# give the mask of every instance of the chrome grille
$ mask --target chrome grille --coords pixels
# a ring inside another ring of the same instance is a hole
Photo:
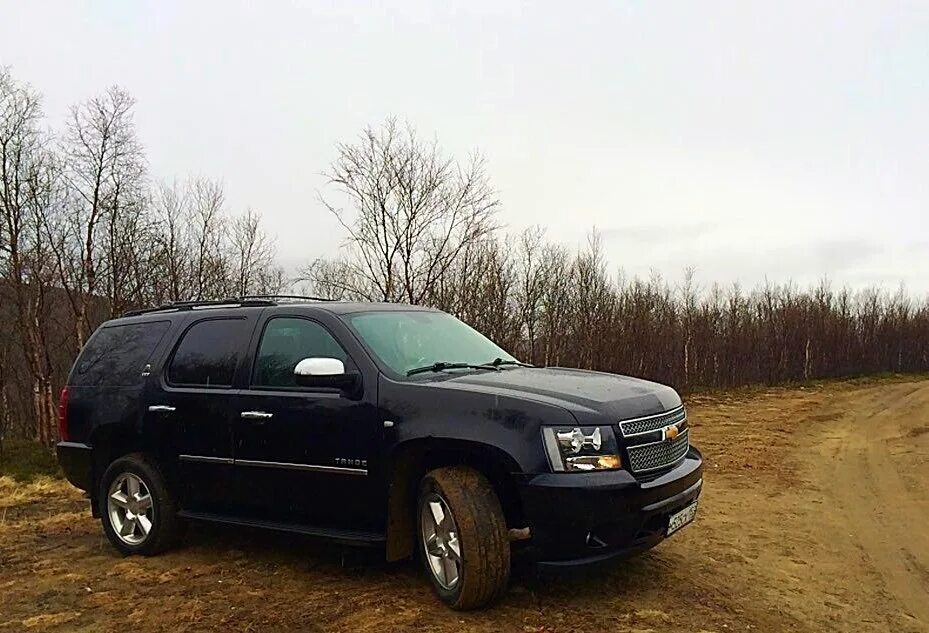
[[[628,447],[628,451],[630,463],[630,469],[633,473],[638,474],[669,467],[684,458],[689,448],[689,441],[688,432],[685,428],[674,440],[655,442]]]
[[[683,406],[671,411],[655,415],[620,422],[619,426],[623,436],[630,436],[655,431],[680,422],[686,418],[686,414]]]

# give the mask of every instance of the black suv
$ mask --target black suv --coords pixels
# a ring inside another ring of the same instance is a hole
[[[124,554],[155,554],[175,543],[186,520],[199,520],[275,529],[385,548],[388,561],[418,554],[440,599],[463,610],[488,604],[506,590],[513,553],[548,570],[591,565],[646,550],[693,519],[702,483],[702,457],[689,442],[686,415],[678,394],[669,387],[633,378],[576,369],[539,368],[524,364],[460,321],[438,310],[392,304],[332,302],[260,297],[218,302],[178,303],[104,322],[84,347],[61,394],[59,460],[69,480],[87,493],[111,543]]]

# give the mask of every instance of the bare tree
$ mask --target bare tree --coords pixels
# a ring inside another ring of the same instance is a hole
[[[234,219],[231,226],[229,248],[229,258],[231,266],[229,280],[232,284],[229,292],[231,296],[280,292],[284,284],[283,271],[275,264],[275,250],[273,242],[261,228],[260,214],[249,208],[244,214]]]
[[[8,70],[0,68],[0,217],[2,224],[0,231],[0,297],[13,306],[20,339],[31,380],[35,438],[48,446],[55,440],[55,412],[49,352],[44,325],[47,319],[47,295],[50,287],[52,254],[43,229],[44,219],[53,213],[56,200],[58,172],[38,125],[42,115],[40,98],[30,87],[13,79]],[[4,391],[4,406],[9,403]]]
[[[155,266],[163,272],[152,280],[151,301],[157,305],[173,299],[187,298],[193,295],[190,234],[187,191],[175,181],[171,183],[162,182],[156,186],[152,198],[152,212],[155,229],[152,233],[155,253]]]
[[[176,183],[159,185],[153,197],[152,230],[151,242],[157,245],[150,269],[164,272],[151,291],[157,302],[176,299],[197,299],[280,292],[286,283],[282,269],[277,265],[274,241],[262,228],[260,214],[250,209],[240,216],[229,219],[224,210],[224,195],[221,183],[197,177],[182,186]]]
[[[226,242],[229,238],[227,220],[224,210],[224,191],[220,182],[198,177],[181,184],[177,182],[158,184],[152,197],[152,241],[156,246],[154,268],[164,273],[151,291],[157,303],[172,300],[196,300],[224,295],[231,284],[228,280]]]
[[[373,300],[379,297],[375,294],[372,294],[368,280],[359,271],[355,264],[346,258],[334,259],[318,258],[300,268],[297,280],[298,287],[307,294],[316,295],[335,300]]]
[[[698,315],[698,304],[699,292],[695,280],[695,271],[692,267],[685,269],[684,278],[679,290],[679,298],[682,323],[683,337],[682,356],[681,361],[683,368],[683,385],[689,387],[691,383],[691,367],[696,359],[692,358],[694,354],[693,347],[695,323]]]
[[[525,230],[518,236],[518,274],[519,280],[516,292],[516,300],[522,328],[521,336],[525,341],[525,358],[531,362],[537,362],[537,344],[539,325],[543,308],[544,288],[551,281],[546,259],[543,252],[545,231],[542,227],[535,226]]]
[[[422,142],[411,125],[401,126],[392,118],[379,129],[366,128],[357,144],[339,144],[337,158],[325,175],[341,193],[350,213],[327,197],[321,199],[347,231],[346,254],[335,267],[347,281],[328,287],[335,280],[330,265],[316,261],[304,270],[302,276],[311,280],[321,289],[371,300],[401,300],[411,303],[422,303],[434,290],[438,279],[469,245],[482,241],[496,230],[494,219],[500,203],[487,178],[484,159],[476,154],[464,165],[443,156],[436,142]]]
[[[497,239],[487,239],[469,245],[460,257],[445,270],[426,302],[456,315],[507,348],[515,349],[519,343],[519,317],[514,300],[517,283],[517,261],[509,244]]]
[[[220,296],[225,290],[225,264],[223,256],[223,240],[226,228],[226,219],[224,213],[225,192],[221,183],[203,178],[196,178],[189,184],[190,218],[194,248],[194,272],[195,276],[194,295],[189,297],[197,300],[212,296]]]
[[[147,183],[144,157],[132,123],[133,98],[116,87],[73,108],[62,139],[41,129],[42,114],[40,98],[28,85],[17,82],[4,67],[0,71],[0,441],[11,427],[18,433],[49,445],[56,439],[56,395],[79,348],[99,322],[130,307],[160,303],[170,299],[218,297],[230,294],[277,292],[286,284],[273,245],[253,210],[231,220],[224,212],[222,184],[201,178],[151,191]]]
[[[540,325],[540,335],[544,341],[541,362],[546,365],[562,365],[568,342],[562,329],[567,323],[571,310],[571,295],[570,254],[562,245],[548,244],[543,248],[542,257],[548,281],[542,289]]]
[[[594,229],[589,236],[587,249],[578,253],[572,266],[573,306],[574,314],[572,336],[578,354],[577,363],[587,367],[602,366],[604,348],[601,333],[609,330],[612,320],[615,297],[607,271],[601,236]]]
[[[145,163],[132,118],[134,99],[123,90],[113,87],[104,93],[72,108],[63,149],[67,169],[65,174],[69,188],[69,211],[59,224],[50,229],[50,233],[61,237],[54,241],[61,283],[66,292],[75,315],[75,330],[79,346],[83,345],[92,330],[91,306],[95,296],[109,289],[111,302],[116,296],[117,289],[130,269],[125,252],[120,248],[128,243],[122,231],[135,229],[130,220],[132,214],[141,213],[144,204],[142,194],[145,183]],[[110,304],[111,311],[118,311],[120,305]]]

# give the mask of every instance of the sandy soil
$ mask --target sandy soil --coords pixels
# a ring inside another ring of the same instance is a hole
[[[929,467],[929,382],[838,383],[808,388],[692,398],[689,403],[694,438],[707,457],[706,486],[696,522],[651,552],[604,573],[571,580],[545,580],[517,576],[507,597],[493,610],[459,615],[440,606],[413,564],[384,565],[371,555],[282,535],[204,526],[192,528],[182,549],[156,558],[120,558],[106,541],[78,493],[59,480],[40,480],[27,485],[0,478],[0,631],[382,631],[638,631],[929,631]]]

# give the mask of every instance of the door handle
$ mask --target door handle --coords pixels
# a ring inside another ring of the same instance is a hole
[[[167,405],[151,405],[147,408],[149,412],[159,412],[168,413],[173,412],[177,409],[173,406]]]
[[[260,411],[244,411],[240,414],[242,419],[262,421],[265,421],[272,418],[274,414]]]

